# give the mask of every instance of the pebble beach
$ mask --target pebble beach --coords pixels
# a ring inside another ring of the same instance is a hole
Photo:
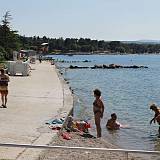
[[[55,149],[53,150],[49,150],[45,151],[40,155],[39,160],[60,160],[58,159],[65,160],[80,160],[78,159],[87,160],[126,160],[125,154],[123,153],[115,152],[111,152],[107,151],[107,152],[94,151],[90,151],[86,150],[87,151],[73,150]],[[72,134],[71,132],[71,140],[66,140],[61,137],[63,136],[58,135],[54,137],[53,142],[49,145],[60,146],[80,147],[84,147],[103,148],[112,148],[117,149],[117,147],[107,142],[102,139],[96,138],[86,138],[82,137],[77,133],[73,132]],[[159,156],[150,155],[138,154],[129,154],[128,159],[131,160],[159,160]]]

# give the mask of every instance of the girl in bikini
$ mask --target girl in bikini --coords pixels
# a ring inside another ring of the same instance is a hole
[[[101,137],[101,128],[100,121],[101,123],[101,118],[103,118],[104,106],[104,105],[100,97],[101,97],[101,91],[97,89],[96,89],[92,92],[94,92],[94,95],[95,99],[93,103],[93,110],[94,114],[95,122],[97,133],[97,138]]]

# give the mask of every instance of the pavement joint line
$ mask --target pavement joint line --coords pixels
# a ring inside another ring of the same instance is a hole
[[[9,95],[12,97],[19,97],[32,98],[47,98],[49,99],[54,98],[58,98],[56,97],[46,97],[48,96],[44,97],[40,97],[30,96],[21,96]]]

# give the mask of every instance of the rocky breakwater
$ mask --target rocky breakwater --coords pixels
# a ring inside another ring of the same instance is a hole
[[[77,66],[70,65],[69,68],[72,69],[89,69],[87,68],[94,69],[113,69],[128,68],[134,69],[143,68],[149,68],[146,66],[141,66],[135,65],[127,66],[123,65],[125,66],[122,65],[112,64],[107,65],[103,64],[104,65],[95,65],[91,67]]]

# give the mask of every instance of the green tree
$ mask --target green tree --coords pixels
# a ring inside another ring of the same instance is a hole
[[[13,31],[10,27],[11,15],[9,11],[7,11],[3,17],[2,24],[0,26],[0,46],[2,46],[6,52],[7,54],[4,55],[5,59],[7,59],[7,60],[12,58],[12,53],[14,50],[18,50],[20,48],[19,35],[18,36],[17,31]]]
[[[0,61],[4,61],[6,52],[4,48],[1,46],[0,47]]]

